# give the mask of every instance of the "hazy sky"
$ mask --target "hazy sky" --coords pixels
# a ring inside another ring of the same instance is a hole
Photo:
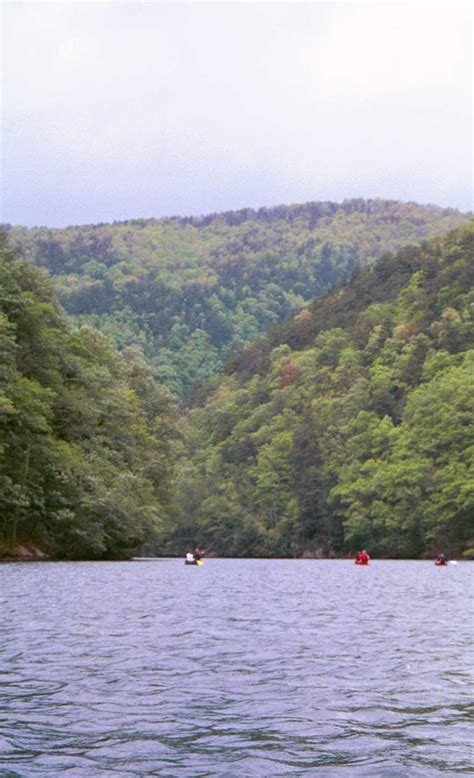
[[[471,208],[471,165],[470,70],[472,40],[469,3],[305,3],[11,2],[2,5],[3,54],[2,129],[3,222],[57,226],[151,216],[197,214],[243,207],[353,197],[384,197]]]

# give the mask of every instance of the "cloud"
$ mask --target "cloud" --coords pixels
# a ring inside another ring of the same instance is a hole
[[[352,195],[406,197],[468,207],[470,138],[469,77],[469,9],[463,4],[412,3],[396,3],[222,3],[7,3],[4,9],[4,178],[6,182],[3,218],[10,221],[62,223],[213,210],[305,199],[338,199]]]
[[[338,96],[345,100],[366,100],[389,95],[403,95],[405,99],[413,95],[421,96],[428,90],[439,94],[444,91],[460,91],[469,84],[470,12],[466,4],[453,4],[448,7],[444,4],[411,2],[406,4],[392,3],[381,4],[365,3],[349,6],[346,13],[340,16],[319,48],[306,53],[308,62],[312,62],[322,94],[326,97]]]

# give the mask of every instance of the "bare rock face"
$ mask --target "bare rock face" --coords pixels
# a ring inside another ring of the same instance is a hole
[[[43,551],[39,548],[35,546],[22,543],[18,543],[5,554],[4,558],[9,560],[26,561],[34,561],[45,560],[49,558],[48,554]]]

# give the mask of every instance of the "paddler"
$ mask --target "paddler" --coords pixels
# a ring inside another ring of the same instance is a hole
[[[369,562],[370,557],[364,549],[357,554],[356,560],[356,564],[363,565],[367,565]]]

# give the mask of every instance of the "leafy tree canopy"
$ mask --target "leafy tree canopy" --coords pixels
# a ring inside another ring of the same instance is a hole
[[[5,235],[0,235],[0,486],[0,554],[14,553],[20,543],[34,544],[47,554],[64,558],[117,558],[129,555],[160,529],[170,498],[171,461],[176,432],[175,406],[168,391],[157,385],[141,355],[129,349],[118,355],[104,336],[87,326],[72,330],[55,297],[47,272],[19,259],[7,248]]]
[[[210,394],[196,403],[183,423],[184,455],[177,474],[175,514],[162,548],[172,550],[191,537],[216,554],[279,556],[347,554],[365,545],[373,555],[416,557],[442,550],[456,555],[474,546],[474,392],[474,278],[473,223],[447,235],[384,257],[374,266],[358,271],[342,289],[320,297],[265,338],[228,360],[225,376]]]
[[[393,201],[354,199],[341,203],[319,202],[257,210],[246,209],[196,218],[151,219],[60,229],[10,227],[11,244],[21,249],[24,257],[53,274],[61,303],[78,324],[86,324],[104,332],[118,349],[136,345],[143,350],[156,378],[180,397],[188,396],[193,387],[211,381],[231,352],[246,347],[307,302],[348,278],[356,268],[370,266],[384,253],[437,234],[443,234],[467,218],[454,210]]]

